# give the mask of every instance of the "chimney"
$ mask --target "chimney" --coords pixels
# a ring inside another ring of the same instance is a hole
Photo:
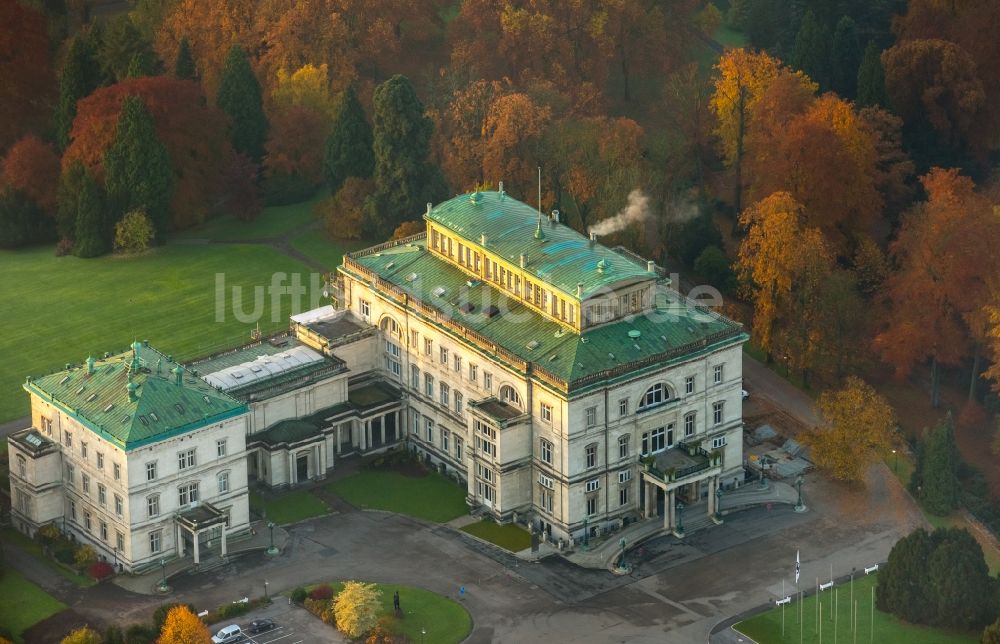
[[[430,216],[432,208],[432,203],[427,201],[426,206],[426,215]]]
[[[651,273],[656,273],[656,266],[654,261],[648,259],[647,264],[647,271]]]
[[[522,269],[526,267],[528,262],[528,256],[524,253],[520,254],[520,266]]]
[[[92,356],[88,356],[86,360],[87,373],[91,375],[95,373],[95,361]]]
[[[184,371],[182,367],[178,366],[171,370],[174,375],[174,380],[176,385],[182,386],[182,377]]]
[[[596,244],[597,240],[597,233],[593,232],[590,232],[589,236],[590,242],[590,246],[592,247]]]
[[[578,297],[582,297],[584,284],[582,282],[578,282],[576,286],[576,296]]]
[[[487,237],[485,233],[481,233],[480,237],[480,241],[481,245],[485,247],[487,243]]]
[[[499,181],[498,184],[498,191],[502,196],[504,193],[504,186],[503,181]]]
[[[137,399],[137,386],[134,382],[129,381],[126,386],[129,400],[131,402],[135,402]]]
[[[556,209],[551,212],[551,221],[554,223],[560,223],[560,210]]]

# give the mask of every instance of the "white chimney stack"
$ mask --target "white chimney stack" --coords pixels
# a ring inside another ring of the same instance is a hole
[[[554,223],[559,223],[560,221],[560,212],[558,209],[554,210],[553,210],[551,214],[551,218]]]
[[[590,232],[590,241],[592,244],[597,242],[598,237],[596,232]]]
[[[647,271],[651,273],[655,273],[656,271],[656,266],[654,261],[648,259],[647,264]]]
[[[528,262],[528,256],[525,254],[520,254],[520,266],[522,269],[526,267]]]
[[[432,208],[432,204],[431,202],[427,202],[426,207],[426,214],[429,215],[430,215]]]

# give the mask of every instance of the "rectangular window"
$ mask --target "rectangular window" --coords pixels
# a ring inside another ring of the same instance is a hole
[[[395,343],[387,339],[385,342],[385,349],[386,353],[384,357],[385,368],[387,372],[391,373],[398,380],[401,375],[401,364],[400,360],[401,352],[401,348]]]
[[[618,474],[618,479],[619,483],[625,483],[631,480],[631,470],[621,470]]]
[[[450,432],[446,430],[442,429],[440,433],[440,437],[441,439],[440,443],[441,449],[445,454],[449,453],[449,446]]]
[[[550,477],[540,473],[539,472],[538,479],[539,484],[548,489],[554,489],[554,480]]]
[[[159,515],[159,495],[152,495],[147,498],[147,514],[149,518],[155,517]]]
[[[476,449],[484,454],[495,458],[497,454],[496,447],[496,431],[491,427],[477,420],[474,423],[474,428],[476,444]]]
[[[195,466],[195,449],[193,448],[178,453],[178,469],[184,469]]]
[[[464,457],[464,442],[462,438],[456,436],[454,442],[454,452],[456,460],[463,461]]]
[[[218,490],[219,494],[223,494],[229,492],[229,472],[222,472],[217,476],[218,482]]]
[[[150,533],[149,536],[149,547],[151,553],[157,553],[161,552],[161,531],[157,530]]]
[[[587,427],[593,427],[596,425],[597,413],[597,407],[590,407],[586,409],[586,421]]]
[[[540,402],[540,417],[544,422],[551,423],[552,419],[552,406],[547,404],[543,402]]]
[[[96,455],[96,465],[99,470],[103,470],[104,466],[104,457],[103,453],[99,452]]]
[[[478,383],[478,365],[470,363],[469,366],[469,372],[468,377],[471,382]]]
[[[440,401],[441,405],[447,408],[450,404],[450,387],[447,383],[441,382],[440,385]]]
[[[424,352],[426,356],[431,356],[433,351],[433,340],[429,338],[424,338]]]
[[[66,480],[67,484],[71,487],[75,487],[75,467],[71,464],[66,464]]]
[[[410,381],[411,387],[415,390],[419,390],[420,382],[420,373],[419,368],[415,365],[411,365],[410,372]]]
[[[689,376],[685,378],[685,390],[686,394],[690,394],[694,393],[695,387],[695,380],[693,376]]]
[[[433,438],[434,422],[429,418],[425,418],[425,435],[427,443],[433,443]]]
[[[106,521],[100,521],[100,536],[103,541],[107,542],[108,538],[108,527]]]
[[[433,400],[434,390],[434,379],[432,375],[428,373],[424,373],[425,389],[425,395]]]
[[[416,330],[410,330],[410,346],[416,348],[419,344],[419,332]]]
[[[72,447],[72,433],[67,431],[64,435],[64,441],[66,446],[68,447]]]
[[[217,449],[217,457],[225,457],[227,453],[227,439],[219,439],[216,441]]]
[[[619,488],[619,502],[620,506],[624,506],[628,505],[629,499],[629,487],[625,486]]]
[[[718,449],[725,446],[727,442],[726,436],[721,436],[713,439],[712,445],[713,449]]]
[[[723,424],[723,417],[724,401],[718,401],[713,403],[712,407],[713,411],[713,425],[717,426]]]
[[[70,515],[71,519],[75,521],[77,518],[76,506],[75,502],[71,500],[70,503]]]
[[[191,503],[196,503],[199,499],[199,483],[191,483],[189,484],[180,486],[178,490],[178,501],[180,506],[185,506]]]
[[[460,373],[462,369],[462,357],[456,354],[453,359],[454,367],[454,371]]]
[[[85,459],[87,458],[88,454],[88,443],[84,441],[81,441],[81,457]]]
[[[359,299],[359,312],[362,318],[366,321],[370,322],[371,314],[371,307],[370,302],[363,299]]]
[[[114,497],[115,508],[115,512],[117,516],[122,516],[123,512],[123,501],[122,497],[116,494]]]
[[[114,480],[121,480],[121,467],[119,463],[113,463],[113,474]]]
[[[454,392],[454,410],[457,415],[462,416],[464,412],[464,397],[462,393],[458,391]]]
[[[49,418],[41,417],[40,422],[42,428],[48,436],[52,434],[52,420]]]
[[[592,444],[585,447],[586,461],[586,468],[593,468],[597,466],[597,444]]]
[[[551,513],[553,506],[553,493],[544,489],[540,491],[540,501],[539,505],[545,512]]]
[[[449,350],[445,347],[440,347],[439,354],[440,352],[440,364],[447,366],[449,358]]]
[[[695,433],[696,429],[696,413],[690,413],[685,416],[684,421],[684,433],[685,437],[691,436]]]
[[[82,475],[82,488],[84,493],[89,495],[90,489],[90,476],[84,472]]]
[[[92,531],[92,514],[88,511],[84,511],[84,521],[85,527],[88,532]]]
[[[598,490],[600,486],[600,479],[591,479],[586,482],[586,492],[594,492]]]
[[[545,439],[540,439],[540,457],[542,461],[548,464],[552,464],[553,460],[553,444]]]
[[[619,416],[624,417],[628,415],[629,406],[629,402],[627,398],[619,399]]]
[[[99,483],[97,486],[98,492],[98,502],[102,507],[106,507],[106,499],[107,493],[106,488],[104,484]]]
[[[587,508],[587,515],[592,516],[596,515],[598,510],[598,500],[596,495],[594,496],[588,497],[586,502]]]
[[[157,479],[157,463],[155,461],[146,463],[146,469],[147,481],[151,481]]]
[[[629,435],[624,435],[619,437],[618,441],[619,451],[619,459],[627,458],[629,454]]]
[[[724,365],[720,364],[721,365],[715,365],[713,369],[713,380],[714,384],[719,384],[723,382],[723,369]]]
[[[124,536],[122,532],[116,530],[116,549],[120,552],[124,552]]]
[[[484,371],[483,378],[483,388],[488,392],[492,393],[492,374]]]

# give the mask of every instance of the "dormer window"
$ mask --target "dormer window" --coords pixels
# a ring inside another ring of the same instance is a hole
[[[641,412],[668,402],[670,396],[669,391],[664,383],[656,383],[647,390],[640,401],[639,408]]]

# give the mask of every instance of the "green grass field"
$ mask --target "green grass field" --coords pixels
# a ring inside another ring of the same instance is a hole
[[[328,513],[330,509],[327,504],[316,496],[305,490],[298,490],[290,492],[264,496],[257,493],[251,493],[250,498],[251,507],[256,513],[264,515],[265,512],[268,520],[280,525],[289,524]]]
[[[326,271],[332,272],[341,262],[343,254],[373,245],[373,242],[346,240],[332,240],[328,239],[324,230],[320,228],[302,234],[291,241],[292,247],[302,253],[323,265]]]
[[[328,489],[353,505],[363,508],[384,510],[399,513],[430,521],[443,523],[463,515],[469,511],[465,503],[466,490],[435,472],[425,477],[410,477],[393,471],[375,470],[362,470],[355,474],[327,485]]]
[[[40,621],[63,610],[66,606],[19,574],[8,567],[0,578],[0,624],[14,635],[16,641],[20,642],[21,633]]]
[[[281,206],[266,207],[255,221],[244,222],[228,216],[214,218],[199,226],[175,234],[173,238],[184,239],[205,239],[221,241],[236,241],[274,238],[314,220],[315,216],[313,210],[317,203],[327,196],[327,192],[321,191],[309,201]]]
[[[0,528],[0,537],[6,542],[15,544],[20,548],[34,557],[63,577],[82,588],[92,586],[97,583],[94,579],[88,576],[79,574],[44,554],[41,545],[11,527]]]
[[[81,364],[88,355],[125,349],[134,339],[146,339],[162,351],[184,360],[248,341],[254,323],[237,321],[232,303],[233,286],[243,286],[243,314],[254,313],[254,287],[262,289],[261,330],[267,332],[285,328],[292,303],[285,296],[274,311],[266,294],[273,272],[300,273],[304,284],[308,285],[310,269],[272,249],[258,246],[207,246],[167,245],[137,258],[108,257],[85,260],[73,257],[54,257],[52,247],[0,252],[0,299],[8,307],[0,343],[0,393],[0,422],[29,414],[28,397],[20,389],[25,377],[61,368],[67,362]],[[217,321],[217,274],[224,274],[225,286],[222,321]],[[302,306],[310,305],[305,297]]]
[[[517,552],[529,548],[531,544],[530,533],[518,525],[512,524],[501,525],[489,520],[485,520],[462,527],[463,531],[497,545],[512,552]]]
[[[800,604],[796,598],[784,608],[784,637],[782,633],[782,609],[777,607],[733,626],[736,630],[752,638],[760,644],[780,644],[817,643],[821,640],[829,644],[864,642],[875,642],[881,644],[972,644],[979,641],[978,634],[956,633],[902,622],[894,616],[874,610],[874,631],[872,627],[872,591],[878,575],[855,578],[852,596],[857,603],[857,638],[851,629],[852,620],[851,593],[849,584],[842,584],[821,594],[822,606],[822,629],[817,628],[818,609],[815,596],[805,598]],[[836,625],[831,617],[836,612]],[[799,619],[800,607],[803,618]]]

